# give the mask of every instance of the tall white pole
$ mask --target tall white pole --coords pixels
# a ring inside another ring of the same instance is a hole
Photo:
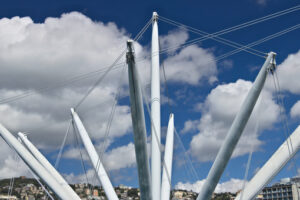
[[[80,136],[83,143],[94,168],[95,169],[100,182],[102,185],[108,200],[118,200],[118,198],[113,187],[107,174],[102,163],[90,138],[83,124],[78,115],[74,110],[75,109],[71,108],[71,112],[73,117],[73,119],[78,130]]]
[[[1,124],[0,125],[0,133],[1,137],[5,140],[7,144],[15,150],[20,157],[33,172],[48,185],[51,190],[61,199],[64,200],[69,200],[73,198],[64,190],[64,189],[40,163],[36,160],[33,156],[16,138]]]
[[[161,183],[161,154],[160,150],[161,140],[161,134],[160,99],[160,86],[159,51],[159,41],[157,19],[158,21],[158,16],[156,12],[154,12],[153,15],[152,38],[152,54],[151,83],[151,116],[152,120],[151,131],[151,136],[152,140],[151,147],[151,165],[152,187],[152,195],[153,199],[158,200],[160,199]]]
[[[270,70],[274,70],[275,66],[275,52],[270,52],[264,64],[256,78],[251,89],[250,90],[233,122],[220,149],[214,162],[211,168],[204,184],[196,200],[206,200],[210,199],[214,191],[216,186],[220,179],[228,163],[235,148],[246,125],[254,107],[265,82],[267,74]]]
[[[161,196],[161,200],[169,200],[170,198],[171,183],[172,171],[173,152],[174,136],[174,116],[171,112],[169,120],[167,133],[166,140],[165,150],[164,161],[163,170],[162,181]]]
[[[149,161],[147,147],[147,138],[145,121],[143,103],[142,92],[139,78],[137,69],[135,63],[135,57],[133,47],[133,41],[128,39],[127,44],[128,51],[126,55],[127,59],[128,68],[129,86],[130,96],[131,112],[133,129],[136,158],[138,173],[141,200],[152,200],[152,195],[151,191]]]
[[[244,190],[240,192],[238,196],[234,199],[237,200],[251,200],[255,198],[263,188],[265,186],[271,181],[273,177],[277,175],[278,173],[286,164],[298,151],[300,147],[300,126],[297,127],[297,128],[290,136],[278,149],[264,165],[255,175],[246,186]]]
[[[79,196],[78,196],[70,186],[65,180],[57,171],[49,162],[40,152],[28,139],[27,136],[20,132],[19,131],[18,135],[21,140],[27,148],[32,154],[44,167],[57,181],[64,190],[75,200],[80,200]]]

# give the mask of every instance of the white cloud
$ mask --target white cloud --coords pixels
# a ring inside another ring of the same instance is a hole
[[[23,176],[24,175],[28,177],[32,177],[28,168],[24,163],[17,155],[13,150],[9,148],[9,146],[3,141],[5,140],[0,139],[0,153],[1,151],[0,158],[0,179],[7,178],[18,177],[22,175]]]
[[[85,173],[83,174],[75,175],[74,173],[66,174],[63,175],[66,181],[71,184],[82,183],[87,183],[87,182],[91,184],[98,184],[99,180],[94,178],[95,173],[94,169],[90,169],[88,170],[87,171],[85,175]],[[88,181],[87,179],[88,177]]]
[[[121,146],[111,150],[104,154],[103,158],[106,168],[110,170],[118,170],[124,168],[132,167],[135,166],[136,162],[136,159],[134,145],[133,143],[129,143],[128,145]]]
[[[300,49],[298,52],[294,54],[290,54],[277,68],[277,72],[280,85],[280,86],[282,90],[290,92],[294,94],[300,94],[300,78],[299,80],[300,72]],[[272,84],[272,88],[274,88],[273,83],[269,83]]]
[[[3,72],[0,76],[1,81],[1,94],[0,99],[9,97],[29,91],[37,91],[36,95],[8,104],[0,105],[1,120],[10,130],[30,132],[34,143],[47,148],[58,146],[67,127],[66,119],[70,118],[70,108],[76,104],[94,82],[97,74],[94,78],[85,80],[46,92],[38,92],[38,88],[55,85],[69,77],[97,70],[112,63],[125,46],[128,37],[123,29],[119,29],[114,23],[93,22],[88,17],[76,12],[63,15],[59,18],[47,18],[44,23],[36,24],[29,17],[23,18],[15,17],[11,19],[0,19],[0,62]],[[111,72],[101,85],[94,90],[78,112],[88,128],[92,138],[97,139],[103,137],[114,97],[120,80],[120,69]],[[116,113],[111,130],[110,137],[118,137],[128,133],[131,127],[130,107],[117,105]],[[123,78],[122,85],[127,85],[125,73]],[[141,47],[136,43],[136,49],[140,51]]]
[[[199,120],[189,120],[184,123],[184,127],[181,131],[182,134],[188,133],[189,132],[197,130],[197,125],[199,124]]]
[[[0,121],[13,133],[19,131],[30,133],[29,138],[38,147],[48,152],[57,149],[60,145],[66,131],[70,117],[70,108],[76,104],[100,75],[100,73],[91,73],[89,78],[47,91],[40,91],[40,88],[51,87],[72,77],[105,68],[111,64],[125,48],[126,42],[129,37],[125,30],[119,27],[113,22],[108,23],[96,22],[78,12],[64,14],[58,18],[49,17],[43,23],[34,23],[30,17],[17,17],[0,19],[0,63],[1,69],[0,78],[1,82],[0,101],[11,97],[29,92],[35,92],[36,94],[17,101],[0,104]],[[121,97],[126,97],[128,93],[128,86],[127,73],[122,73],[120,68],[110,72],[108,75],[86,100],[77,111],[95,144],[101,142],[105,133],[109,116],[117,89],[121,83]],[[209,51],[194,45],[169,54],[165,63],[167,74],[171,81],[181,83],[196,84],[204,80],[215,81],[217,72],[215,63],[205,64],[206,60],[214,58],[213,54]],[[130,106],[117,104],[114,117],[110,130],[109,140],[114,140],[131,132]],[[161,38],[162,44],[167,47],[184,43],[188,38],[188,33],[176,30]],[[128,158],[122,166],[129,167],[134,165],[132,143],[118,147],[106,153],[106,157],[117,159],[116,152],[128,152]],[[142,63],[138,62],[141,79],[145,84],[149,83],[150,60],[146,59]],[[135,42],[136,57],[144,57],[149,54],[149,50]],[[115,171],[114,159],[107,162],[108,167]],[[0,162],[0,169],[4,169],[10,162]],[[3,160],[9,159],[8,153]],[[126,61],[124,56],[121,61]]]
[[[176,47],[181,45],[185,43],[188,40],[189,36],[187,32],[187,31],[181,29],[178,29],[171,31],[166,35],[160,37],[160,44],[161,50],[168,49],[172,50],[168,52],[170,53],[174,53],[176,51]]]
[[[241,189],[243,185],[244,180],[236,179],[233,178],[228,181],[221,183],[217,184],[215,191],[217,193],[221,193],[228,192],[235,193]],[[193,183],[186,182],[188,183],[186,183],[178,182],[175,187],[177,189],[181,189],[189,191],[193,191],[199,193],[204,184],[205,180],[200,180]]]
[[[103,166],[104,164],[106,170],[110,171],[123,169],[124,168],[130,168],[135,166],[136,162],[135,152],[134,145],[133,143],[129,143],[126,145],[117,147],[104,153],[102,158]],[[75,159],[80,159],[80,154],[79,149],[76,149],[72,148],[65,152],[63,155],[64,158]],[[99,154],[103,151],[102,147],[103,143],[94,146]],[[83,154],[83,159],[85,160],[89,160],[88,156],[85,150],[82,149],[81,151]]]
[[[187,83],[193,85],[199,84],[202,81],[207,80],[211,83],[217,81],[217,76],[216,78],[217,70],[216,64],[213,60],[215,56],[209,51],[195,45],[187,47],[176,53],[170,57],[167,58],[164,63],[168,80],[172,82]]]
[[[300,101],[297,101],[292,107],[290,113],[291,117],[296,118],[294,117],[299,117],[300,115]]]
[[[210,161],[214,159],[219,149],[223,142],[229,128],[243,101],[252,85],[251,81],[237,80],[236,82],[227,84],[220,85],[213,89],[207,97],[205,101],[201,106],[202,112],[202,116],[197,125],[196,124],[199,133],[193,136],[190,146],[190,150],[193,156],[200,161]],[[254,134],[257,121],[259,124],[259,129],[262,130],[270,128],[276,122],[279,115],[279,107],[273,100],[272,93],[265,89],[262,93],[262,98],[260,97],[244,132],[234,152],[233,157],[236,157],[250,152],[253,147],[256,151],[263,142],[258,139],[258,135]]]

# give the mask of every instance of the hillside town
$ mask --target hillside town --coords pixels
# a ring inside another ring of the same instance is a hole
[[[0,200],[43,200],[50,199],[45,190],[38,182],[37,180],[22,176],[14,179],[12,184],[12,179],[4,179],[0,181]],[[257,196],[256,200],[276,200],[283,199],[294,200],[298,200],[298,190],[300,187],[300,177],[294,178],[287,178],[283,179],[279,182],[272,185],[264,188],[262,192]],[[80,197],[83,200],[106,200],[106,197],[103,188],[98,186],[93,186],[89,184],[83,183],[78,184],[71,184],[71,186],[74,190]],[[139,200],[140,193],[139,189],[126,186],[120,184],[115,190],[120,200]],[[171,193],[171,200],[196,200],[198,194],[196,192],[177,189],[173,189]],[[227,193],[214,193],[212,200],[234,200],[237,194]],[[48,190],[53,199],[57,199],[52,191]],[[10,187],[11,184],[13,187]]]
[[[47,194],[43,188],[35,179],[27,178],[23,176],[22,177],[14,178],[14,183],[11,191],[10,192],[11,179],[4,179],[0,181],[0,200],[43,200],[50,199]],[[74,190],[79,196],[83,200],[106,200],[105,194],[103,188],[98,186],[93,186],[89,184],[83,183],[78,184],[71,184],[71,186]],[[140,193],[139,189],[126,186],[120,185],[114,188],[120,200],[139,200]],[[171,195],[172,200],[192,200],[196,199],[198,193],[184,190],[172,190]],[[221,199],[228,200],[235,198],[235,194],[225,193],[223,194],[215,194],[213,199],[217,200]],[[51,196],[56,199],[52,191],[48,190]],[[11,195],[8,196],[9,192]]]

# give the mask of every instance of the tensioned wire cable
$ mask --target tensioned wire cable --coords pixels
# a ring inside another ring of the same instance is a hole
[[[83,154],[82,154],[80,145],[78,136],[77,131],[77,129],[74,124],[74,120],[72,120],[73,134],[75,142],[80,154],[80,156],[82,168],[84,172],[87,183],[88,185],[89,181],[88,179],[86,167],[84,163]]]
[[[284,99],[283,94],[282,94],[280,85],[279,80],[276,69],[273,74],[273,81],[275,89],[276,94],[276,98],[279,105],[280,105],[279,109],[280,115],[280,119],[282,124],[283,130],[284,128],[284,133],[286,140],[287,148],[288,146],[289,155],[292,156],[292,152],[295,152],[291,138],[291,134],[288,122],[287,115],[284,109],[285,105],[284,104]],[[291,162],[296,174],[298,174],[298,166],[294,156],[291,158]],[[300,188],[296,187],[298,196],[299,196],[299,189]]]
[[[15,178],[13,177],[11,177],[9,186],[8,191],[8,195],[6,196],[10,197],[12,195],[14,183],[15,182]],[[14,161],[18,162],[17,163],[17,167],[19,164],[19,162],[17,153],[15,151],[14,158],[13,156]]]
[[[122,67],[125,62],[119,63],[119,62],[125,53],[126,51],[125,49],[117,58],[113,63],[107,67],[84,74],[76,76],[66,80],[62,81],[57,84],[53,86],[47,87],[43,87],[39,88],[34,91],[33,90],[29,90],[19,95],[17,95],[13,97],[4,98],[0,99],[0,104],[9,103],[9,102],[18,100],[34,94],[37,92],[43,92],[68,85],[75,82],[88,78],[92,76],[96,76],[98,74],[104,73],[94,84],[93,86],[89,88],[87,92],[77,104],[75,108],[79,106],[95,88],[104,78],[109,72],[120,67]],[[150,25],[152,21],[152,17],[137,35],[134,40],[134,41],[138,41]]]
[[[156,142],[157,145],[161,155],[163,151],[162,148],[162,146],[158,143],[159,139],[157,133],[156,127],[154,125],[153,120],[151,114],[149,102],[150,98],[146,95],[145,88],[145,86],[144,86],[141,78],[138,71],[137,70],[137,75],[136,73],[137,78],[141,85],[141,91],[142,97],[144,101],[145,106],[146,104],[146,109],[150,120],[151,128],[153,129],[154,135]],[[162,158],[162,163],[164,168],[166,169],[166,173],[169,184],[171,185],[171,181],[170,174],[167,169],[164,158],[163,160]],[[152,143],[153,141],[153,136],[152,138]]]
[[[239,48],[241,49],[245,48],[244,46],[243,48]],[[232,54],[231,53],[231,55],[232,55]]]
[[[75,82],[88,78],[95,76],[100,73],[102,73],[106,71],[111,67],[113,68],[109,70],[111,70],[116,69],[122,66],[125,62],[121,62],[123,63],[115,63],[113,67],[112,66],[112,65],[84,74],[76,76],[60,82],[57,84],[53,86],[47,87],[42,87],[35,90],[29,90],[17,95],[11,97],[5,98],[0,99],[0,104],[9,103],[17,100],[22,99],[37,93],[38,92],[43,92],[68,85]],[[208,36],[204,36],[204,37],[189,41],[179,46],[169,48],[162,50],[159,54],[174,50],[195,44],[207,38],[208,38]],[[206,34],[212,36],[210,37],[214,37],[214,35],[218,35],[224,32],[225,33],[230,30],[237,30],[238,27],[246,27],[250,25],[258,23],[262,21],[257,21],[253,20],[239,25],[233,26],[235,27],[225,29],[212,34]],[[264,19],[263,21],[277,17],[288,13],[296,11],[300,9],[299,5],[292,8],[260,18],[258,19]],[[146,27],[147,27],[151,24],[151,20],[148,21],[148,22],[137,36],[139,38],[141,37],[142,33],[146,31]],[[138,62],[139,58],[135,60]],[[140,61],[147,59],[145,58]]]
[[[54,199],[47,189],[46,188],[40,181],[36,174],[28,167],[27,168],[28,170],[32,175],[35,179],[40,185],[49,197],[53,200],[54,200]],[[14,148],[9,145],[9,146],[15,153],[15,155],[19,155],[18,154]],[[20,157],[16,157],[19,158],[18,162],[17,160],[17,165],[21,164],[20,163],[19,161],[20,161]],[[12,190],[9,194],[8,192],[8,196],[11,196],[12,192]],[[14,180],[13,183],[10,183],[10,187],[13,186]]]
[[[92,87],[89,88],[87,92],[82,98],[76,105],[74,108],[76,110],[83,102],[93,91],[102,81],[105,77],[119,61],[124,56],[126,52],[126,47],[113,63],[104,73],[92,86]],[[136,36],[133,40],[133,41],[137,42],[142,36],[151,24],[152,20],[152,18],[151,18],[142,29]]]
[[[223,56],[219,56],[217,60],[219,60],[232,55],[250,47],[252,47],[258,45],[262,43],[270,40],[283,35],[290,32],[295,30],[299,28],[300,28],[300,24],[297,24],[297,25],[290,27],[274,34],[268,36],[257,41],[251,43],[235,50],[234,50],[222,55]]]
[[[189,155],[188,157],[187,152],[179,135],[175,126],[174,127],[174,134],[176,137],[179,143],[179,145],[182,149],[184,153],[183,155],[184,157],[184,166],[186,167],[187,171],[189,171],[191,175],[197,178],[198,181],[199,179],[199,177],[191,161]],[[164,82],[165,90],[167,98],[167,103],[169,111],[169,113],[172,113],[173,108],[172,108],[170,95],[169,94],[168,84],[164,62],[161,63],[162,67]],[[191,169],[188,168],[187,164],[190,164]],[[170,182],[170,185],[172,189],[172,186]],[[160,41],[159,44],[161,47]],[[171,180],[171,179],[168,181],[171,182]]]
[[[252,54],[257,55],[257,56],[265,58],[266,54],[262,55],[259,55],[255,53],[247,51],[250,49],[252,49],[252,47],[257,45],[263,42],[267,41],[276,37],[278,37],[291,31],[295,30],[299,28],[300,24],[297,24],[297,25],[290,27],[284,30],[271,35],[262,39],[247,45],[240,45],[240,47],[235,47],[238,48],[234,50],[231,52],[238,51],[245,51]],[[227,56],[225,53],[224,56]],[[195,43],[190,43],[193,44]]]
[[[174,125],[174,134],[176,137],[179,143],[179,145],[182,149],[184,153],[185,167],[188,169],[188,166],[185,165],[189,164],[191,168],[190,170],[187,170],[188,171],[192,174],[191,175],[197,178],[197,180],[200,180],[198,175],[194,167],[188,154],[180,137],[180,136],[177,131],[176,127]],[[163,62],[162,65],[163,75],[165,88],[167,99],[167,103],[170,114],[171,113],[173,109],[171,103],[171,98],[170,98],[167,80],[166,72],[165,67]]]
[[[35,179],[46,193],[48,197],[47,196],[47,200],[49,196],[51,199],[52,200],[54,200],[53,196],[52,196],[48,190],[42,183],[37,176],[38,175],[34,175],[36,174],[32,171],[31,170],[29,167],[28,169]]]
[[[246,48],[241,45],[241,49],[240,47],[241,50],[248,49]],[[79,106],[80,105],[80,103],[82,103],[81,101],[79,104],[79,105],[76,106]],[[252,48],[247,47],[250,49]],[[84,97],[83,101],[85,99]],[[113,64],[112,66],[114,66]],[[123,56],[123,55],[122,54],[122,56]],[[115,62],[115,64],[116,64],[116,63]]]
[[[254,146],[256,146],[252,143],[250,147],[250,151],[248,157],[247,164],[246,162],[246,167],[243,180],[241,191],[240,200],[243,200],[244,190],[246,186],[248,178],[250,168],[253,156],[254,150]],[[254,137],[256,138],[258,135],[260,127],[260,120],[261,116],[260,112],[258,116],[256,119],[254,130]],[[260,97],[260,98],[257,103],[258,104],[257,107],[258,107],[257,110],[261,110],[261,108],[264,102],[264,86],[261,92]],[[269,76],[266,77],[269,78]]]
[[[59,163],[61,159],[64,147],[69,133],[70,128],[72,124],[72,119],[70,119],[68,125],[67,130],[65,134],[64,138],[60,147],[60,149],[57,157],[56,160],[54,167],[57,169],[58,169]]]
[[[103,141],[102,147],[100,151],[99,158],[97,161],[95,172],[98,173],[99,168],[102,160],[104,154],[107,147],[108,140],[111,128],[112,122],[114,118],[116,109],[116,105],[117,106],[121,91],[123,78],[127,68],[125,67],[126,65],[124,64],[123,68],[120,74],[119,82],[119,86],[116,93],[114,98],[113,103],[110,114],[108,120],[107,124]],[[95,175],[93,181],[92,179],[92,184],[94,185],[96,177]],[[94,186],[93,187],[94,189]]]
[[[153,128],[154,132],[154,138],[155,136],[156,143],[161,154],[163,153],[163,151],[162,146],[156,141],[159,141],[159,139],[157,133],[156,128],[153,123],[153,120],[151,114],[149,103],[148,99],[149,100],[150,98],[146,95],[145,88],[143,85],[141,88],[142,95],[145,102],[147,112],[150,119],[150,123],[152,128]],[[170,186],[172,186],[171,181],[171,175],[169,171],[167,169],[166,164],[164,159],[162,159],[162,164],[166,171],[166,175]],[[138,72],[138,74],[137,75],[140,83],[142,84],[141,79]],[[174,132],[176,136],[178,134],[175,127],[174,126]],[[196,175],[197,177],[199,176],[197,175]],[[152,139],[153,141],[153,138]],[[193,169],[193,166],[192,167]]]
[[[48,87],[40,88],[35,91],[30,90],[23,93],[19,95],[11,96],[13,97],[4,98],[0,99],[0,104],[3,104],[13,102],[27,97],[36,94],[36,92],[43,92],[61,87],[81,80],[83,79],[90,78],[98,74],[104,73],[109,67],[107,67],[92,72],[74,77],[66,81],[62,81],[57,85],[52,86],[54,87]],[[216,62],[220,60],[240,52],[247,48],[255,46],[288,33],[295,30],[300,28],[300,24],[296,25],[288,28],[276,33],[251,43],[235,50],[233,50],[218,57],[209,61],[211,62],[215,61]],[[146,60],[152,57],[150,56],[146,57],[141,57],[136,59],[136,63],[145,61]],[[125,62],[121,62],[123,63],[118,63],[114,65],[114,67],[110,70],[114,70],[119,68],[123,66]]]
[[[239,48],[228,52],[219,56],[208,60],[207,62],[206,62],[202,64],[207,64],[220,61],[221,60],[235,54],[240,52],[244,50],[245,49],[258,45],[262,43],[270,40],[283,35],[290,32],[300,28],[300,24],[297,24],[297,25],[290,27],[274,34],[270,35],[266,37],[251,43]]]
[[[205,38],[214,40],[221,43],[229,46],[235,48],[243,47],[245,45],[239,44],[240,43],[229,41],[231,40],[221,38],[208,33],[198,29],[194,28],[172,20],[162,17],[158,18],[162,21],[175,26],[181,29],[183,29],[199,35],[205,37]],[[255,55],[259,57],[264,57],[264,56],[266,53],[251,48],[243,50],[251,54]]]
[[[253,20],[237,25],[232,27],[221,30],[211,34],[209,35],[212,37],[220,36],[221,35],[235,31],[243,28],[257,24],[271,19],[294,12],[300,10],[300,5],[297,5],[297,6],[284,10],[278,12]],[[208,39],[208,35],[206,36],[205,36],[191,40],[189,43],[195,43]],[[161,50],[162,51],[163,51],[176,48],[179,45],[171,47]],[[162,16],[161,18],[163,18]],[[256,49],[255,51],[257,51]],[[263,53],[262,51],[261,53]]]

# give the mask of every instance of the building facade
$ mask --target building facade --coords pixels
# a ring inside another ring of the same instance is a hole
[[[261,195],[263,200],[299,200],[300,182],[300,178],[298,177],[296,178],[290,178],[282,179],[280,182],[272,185],[273,186],[265,187],[260,195]]]

